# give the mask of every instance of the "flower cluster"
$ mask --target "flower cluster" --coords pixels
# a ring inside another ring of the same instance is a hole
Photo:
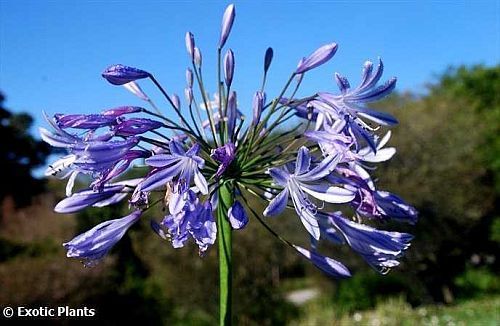
[[[252,216],[276,236],[264,217],[278,216],[287,209],[294,210],[310,237],[311,247],[307,249],[281,239],[327,274],[339,278],[351,276],[348,268],[341,263],[317,252],[317,243],[321,240],[349,246],[377,271],[385,273],[399,264],[398,260],[409,246],[412,236],[405,233],[379,230],[366,224],[389,220],[412,223],[417,221],[417,211],[396,195],[378,188],[369,173],[376,163],[387,161],[396,153],[395,148],[386,147],[391,135],[390,131],[380,136],[381,126],[394,126],[398,121],[389,114],[368,108],[369,104],[386,96],[395,88],[396,78],[380,83],[383,71],[382,60],[375,66],[369,60],[364,64],[361,81],[357,87],[351,87],[345,76],[334,74],[339,92],[319,92],[301,97],[297,94],[307,72],[324,64],[334,56],[338,47],[335,43],[324,45],[307,57],[301,59],[280,93],[271,99],[263,90],[273,57],[273,49],[267,49],[264,58],[262,87],[256,91],[251,103],[252,119],[247,121],[240,110],[233,84],[235,73],[235,55],[231,49],[224,51],[235,17],[234,4],[225,10],[217,51],[219,84],[215,88],[216,97],[211,101],[203,82],[202,51],[197,47],[192,33],[186,33],[186,46],[191,65],[186,71],[185,100],[183,108],[178,95],[167,92],[150,72],[119,64],[108,67],[101,75],[112,85],[122,85],[145,103],[145,107],[127,106],[104,110],[99,114],[57,114],[47,119],[53,130],[41,129],[41,136],[50,145],[66,149],[68,154],[49,166],[47,173],[62,179],[67,178],[66,197],[54,209],[61,213],[73,213],[90,206],[103,207],[127,199],[132,212],[124,217],[104,222],[64,244],[70,257],[77,257],[89,266],[100,260],[141,217],[144,211],[160,205],[167,213],[161,220],[151,220],[151,227],[161,238],[169,240],[174,248],[181,248],[192,239],[198,246],[201,255],[215,243],[220,223],[228,223],[233,230],[244,229]],[[141,88],[137,82],[146,78],[156,86],[177,118],[168,118]],[[73,192],[75,180],[82,173],[92,180],[86,189]],[[252,196],[264,202],[266,207],[261,214],[248,203]],[[143,173],[141,178],[127,179],[127,171],[134,167]],[[287,123],[297,122],[292,128]]]

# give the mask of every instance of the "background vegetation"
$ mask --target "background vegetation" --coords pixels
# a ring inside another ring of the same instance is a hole
[[[481,322],[494,325],[499,323],[500,295],[499,261],[500,227],[499,197],[500,191],[500,67],[475,67],[451,68],[429,85],[425,95],[397,94],[380,103],[380,107],[394,114],[401,122],[394,130],[390,144],[397,147],[398,153],[393,160],[377,170],[379,188],[393,191],[417,207],[420,213],[420,223],[405,229],[416,237],[401,266],[386,276],[380,276],[344,248],[326,248],[336,257],[342,257],[356,273],[352,280],[338,281],[329,279],[276,240],[254,221],[235,235],[235,318],[238,324],[353,324],[439,324]],[[39,180],[31,178],[29,170],[43,163],[49,149],[28,135],[31,117],[1,108],[1,137],[14,141],[2,142],[0,153],[2,180],[0,191],[0,305],[61,305],[97,307],[98,319],[114,323],[137,321],[150,324],[213,324],[217,319],[217,271],[216,250],[211,249],[206,257],[200,259],[193,245],[178,251],[150,232],[147,218],[128,233],[108,258],[94,268],[83,268],[79,262],[67,259],[61,243],[103,220],[121,216],[126,207],[117,206],[104,210],[88,210],[75,216],[53,214],[52,207],[63,195],[63,184],[56,180]],[[300,223],[291,213],[269,221],[275,228],[296,242],[306,242]],[[312,301],[298,305],[288,299],[293,291],[308,289],[317,295]]]

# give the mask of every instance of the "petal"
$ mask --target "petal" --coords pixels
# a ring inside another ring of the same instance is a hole
[[[169,167],[160,170],[156,170],[142,181],[139,186],[143,192],[147,192],[155,189],[162,186],[168,182],[172,180],[172,178],[180,173],[182,169],[183,163],[184,162],[180,161],[179,162]]]
[[[295,175],[299,175],[304,173],[308,171],[310,166],[311,161],[311,157],[309,151],[306,147],[302,146],[299,150],[297,155],[295,171]]]
[[[208,194],[208,185],[206,180],[202,173],[198,170],[196,170],[194,174],[194,181],[201,193],[205,195]]]
[[[341,263],[331,258],[320,255],[316,253],[295,245],[292,246],[301,254],[308,259],[318,268],[328,275],[337,278],[346,278],[351,276],[350,271]]]
[[[269,204],[266,208],[263,213],[264,216],[275,216],[280,214],[286,207],[288,200],[289,192],[287,188],[285,188],[272,200],[271,200]]]
[[[286,187],[289,177],[290,177],[288,173],[282,169],[280,168],[270,168],[268,171],[268,172],[276,183],[281,186],[284,187]]]
[[[332,186],[325,183],[315,185],[309,185],[301,184],[303,190],[312,196],[320,200],[331,203],[346,203],[351,201],[355,198],[355,193],[342,187]]]
[[[169,148],[172,155],[182,156],[186,156],[186,153],[181,143],[177,141],[173,140],[169,143]]]
[[[330,155],[325,158],[315,167],[308,172],[299,176],[297,176],[297,180],[302,181],[313,181],[321,179],[332,173],[337,165],[340,159],[340,155]]]
[[[163,167],[180,161],[179,157],[167,154],[156,154],[146,159],[145,162],[148,165],[154,167]]]

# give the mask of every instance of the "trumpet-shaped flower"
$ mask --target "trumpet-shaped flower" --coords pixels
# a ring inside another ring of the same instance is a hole
[[[290,173],[287,168],[271,168],[269,172],[276,184],[284,188],[268,205],[263,214],[267,216],[272,216],[280,214],[287,205],[288,197],[290,196],[301,221],[306,229],[315,239],[319,239],[320,235],[320,231],[316,215],[318,210],[317,205],[312,202],[309,196],[328,203],[347,203],[354,199],[354,193],[342,187],[336,186],[322,180],[334,170],[338,162],[339,156],[331,156],[326,158],[318,164],[311,168],[311,157],[309,151],[306,147],[302,147],[299,151],[296,160],[294,173]]]

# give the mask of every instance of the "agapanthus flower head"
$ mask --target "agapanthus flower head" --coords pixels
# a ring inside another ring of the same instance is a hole
[[[338,92],[318,90],[310,94],[301,94],[304,73],[323,65],[335,55],[338,45],[332,42],[322,46],[307,57],[297,56],[299,63],[278,95],[265,91],[266,80],[273,57],[273,51],[270,47],[265,52],[261,87],[255,90],[253,98],[238,101],[233,82],[237,70],[234,51],[222,52],[232,28],[235,17],[235,5],[229,5],[224,13],[220,37],[217,44],[217,81],[212,98],[203,79],[202,55],[191,32],[186,33],[185,40],[189,59],[184,88],[185,105],[176,94],[168,93],[150,72],[118,64],[110,66],[102,75],[110,83],[123,86],[145,102],[145,107],[125,106],[105,110],[98,114],[57,114],[47,120],[53,130],[40,128],[41,138],[50,145],[67,150],[67,155],[55,161],[45,173],[67,180],[66,197],[57,204],[55,210],[61,213],[73,213],[89,207],[103,207],[127,200],[132,212],[127,216],[102,223],[65,244],[69,256],[78,258],[91,265],[102,258],[146,210],[161,205],[162,218],[152,218],[150,225],[159,236],[170,241],[174,248],[184,247],[189,240],[195,241],[202,257],[218,238],[221,249],[226,248],[228,236],[234,230],[247,231],[246,226],[255,220],[329,276],[343,279],[352,275],[347,267],[334,259],[320,253],[318,243],[324,240],[340,245],[347,245],[377,271],[384,273],[396,266],[410,245],[411,235],[393,231],[377,230],[376,224],[387,220],[416,223],[418,215],[416,209],[395,194],[378,188],[371,174],[376,164],[387,161],[395,155],[396,149],[388,146],[391,134],[382,130],[398,123],[392,115],[369,107],[374,102],[390,94],[397,84],[394,77],[379,85],[384,66],[381,60],[376,68],[368,60],[364,65],[360,84],[353,89],[345,75],[334,73]],[[312,248],[300,247],[277,235],[267,223],[265,216],[288,220],[289,214],[279,216],[288,208],[301,220]],[[156,87],[170,109],[162,110],[146,95],[135,81],[146,78]],[[85,188],[73,193],[74,182],[83,173],[90,180]],[[264,201],[265,209],[259,213],[248,199],[249,195]],[[124,175],[138,165],[140,178],[122,180]],[[251,121],[245,123],[245,110],[251,110]],[[288,127],[294,116],[298,117],[296,126]],[[227,251],[220,250],[219,255],[228,255]]]

